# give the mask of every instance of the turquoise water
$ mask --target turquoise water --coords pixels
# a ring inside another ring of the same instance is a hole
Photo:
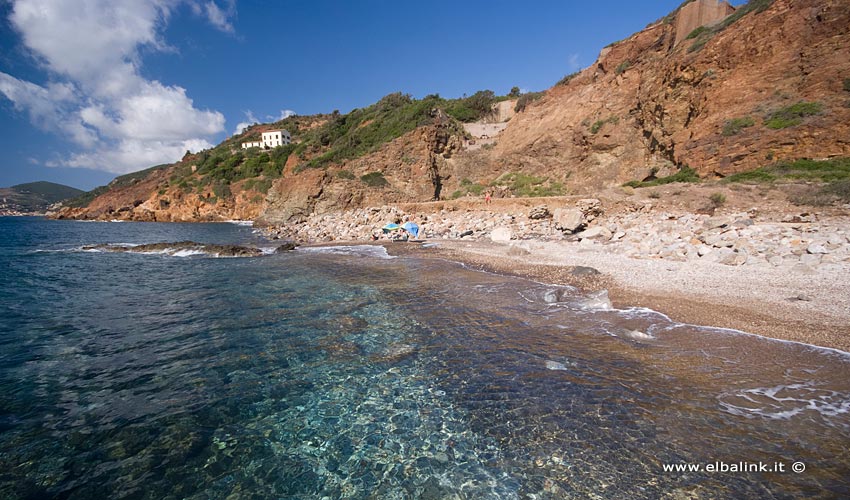
[[[212,243],[238,243],[274,248],[246,227],[228,224],[89,223],[0,217],[0,498],[693,498],[849,497],[850,489],[850,354],[736,333],[677,324],[649,310],[592,310],[575,290],[478,272],[440,260],[388,258],[380,247],[307,250],[255,258],[222,258],[80,251],[82,245],[191,240]],[[665,472],[665,464],[756,463],[760,461],[787,472]],[[791,472],[792,462],[805,463],[805,472]]]

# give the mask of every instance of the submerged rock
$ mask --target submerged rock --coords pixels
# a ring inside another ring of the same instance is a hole
[[[282,253],[292,251],[299,246],[293,241],[288,241],[281,244],[276,248],[274,253]]]
[[[235,245],[204,244],[191,241],[181,241],[179,242],[166,242],[143,244],[135,246],[102,244],[83,246],[82,249],[87,251],[96,250],[112,252],[143,253],[159,253],[178,256],[197,255],[203,254],[224,257],[254,257],[263,255],[262,251],[258,248]]]
[[[614,308],[609,298],[607,289],[589,294],[584,300],[580,301],[581,306],[588,309],[594,309],[606,310]]]

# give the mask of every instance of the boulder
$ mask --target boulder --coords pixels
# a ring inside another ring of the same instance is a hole
[[[510,228],[504,227],[499,227],[492,230],[490,235],[490,239],[494,242],[509,242],[512,238],[513,234]]]
[[[281,244],[275,249],[275,253],[281,253],[288,252],[294,250],[298,246],[295,242],[291,241],[288,241]]]
[[[807,252],[810,254],[825,254],[829,252],[822,243],[811,243],[807,248]]]
[[[528,218],[534,220],[544,219],[550,217],[551,215],[546,205],[541,205],[531,209],[528,214]]]
[[[726,265],[733,266],[738,266],[742,265],[746,263],[748,259],[748,254],[745,252],[733,252],[720,259],[719,263]]]
[[[610,230],[603,226],[594,226],[578,234],[579,237],[583,240],[594,240],[607,241],[611,239],[612,235]]]
[[[576,206],[582,213],[585,219],[589,222],[599,216],[603,213],[600,200],[591,198],[589,199],[582,199],[577,201]]]
[[[581,230],[586,224],[583,212],[577,208],[559,208],[554,211],[553,219],[556,229],[567,232],[574,233]]]

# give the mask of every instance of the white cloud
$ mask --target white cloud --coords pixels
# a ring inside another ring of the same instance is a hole
[[[295,115],[297,115],[297,114],[294,110],[284,109],[286,110],[281,110],[280,114],[276,118],[272,116],[267,117],[271,120],[275,121],[279,121]]]
[[[254,124],[258,123],[257,119],[254,115],[252,111],[249,110],[244,112],[245,116],[245,121],[238,123],[234,131],[233,135],[237,135],[242,133],[245,129]]]
[[[89,168],[117,173],[125,173],[139,170],[159,164],[172,162],[182,157],[187,150],[194,152],[212,147],[212,144],[202,139],[193,139],[170,141],[124,139],[108,148],[97,149],[89,152],[75,154],[59,164],[63,166]]]
[[[14,0],[9,19],[40,66],[47,70],[49,82],[41,86],[0,72],[0,92],[13,103],[16,110],[27,113],[32,123],[41,128],[61,134],[83,149],[68,158],[64,164],[123,173],[180,158],[187,149],[194,150],[210,147],[209,137],[224,130],[224,116],[217,111],[198,109],[182,87],[165,85],[158,81],[145,79],[141,74],[140,49],[172,50],[160,36],[173,11],[181,4],[188,4],[196,14],[203,16],[216,28],[229,33],[234,31],[230,19],[235,16],[235,3],[229,0],[223,10],[213,1],[187,0]]]
[[[204,11],[209,22],[214,26],[224,32],[233,34],[235,30],[229,19],[235,15],[235,0],[228,2],[228,7],[226,10],[222,10],[214,1],[207,1],[204,7]]]
[[[582,68],[579,62],[579,54],[575,53],[569,55],[567,61],[567,66],[570,71],[575,71]]]

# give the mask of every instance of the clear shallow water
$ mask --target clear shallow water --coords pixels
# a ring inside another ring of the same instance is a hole
[[[472,271],[441,261],[385,258],[378,249],[305,250],[259,258],[221,258],[79,252],[81,245],[187,240],[272,246],[241,225],[117,224],[0,217],[0,498],[449,498],[773,498],[850,496],[850,355],[741,334],[678,325],[648,310],[604,311],[582,309],[583,298],[571,290]],[[664,463],[782,462],[788,472],[664,472]],[[806,463],[805,473],[789,472],[794,461]]]

